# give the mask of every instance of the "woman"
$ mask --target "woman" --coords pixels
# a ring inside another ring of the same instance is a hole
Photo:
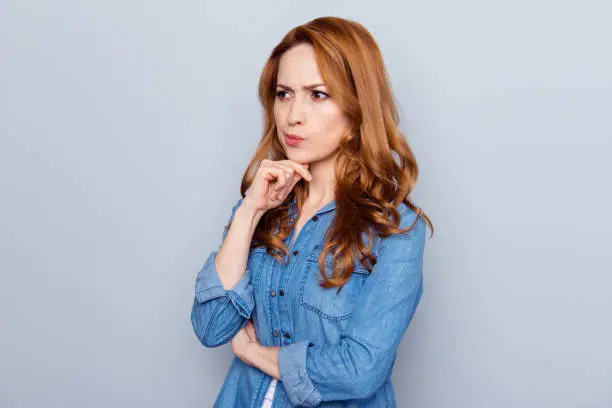
[[[371,35],[361,24],[340,18],[319,18],[292,29],[274,49],[262,72],[258,92],[265,112],[265,132],[243,178],[240,198],[234,206],[220,247],[210,255],[197,277],[191,319],[196,334],[205,347],[216,347],[231,341],[235,357],[214,407],[396,407],[391,375],[397,349],[422,295],[422,271],[426,224],[434,231],[429,218],[407,198],[416,183],[418,168],[411,150],[398,128],[398,116],[379,49]]]

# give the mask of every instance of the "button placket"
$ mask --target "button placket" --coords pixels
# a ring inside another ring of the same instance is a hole
[[[291,329],[291,322],[293,319],[290,312],[291,308],[284,300],[279,298],[277,304],[279,308],[280,329],[280,333],[282,333],[282,343],[286,345],[292,344],[293,342],[292,336],[289,331],[284,331],[283,328],[287,329]],[[303,242],[308,242],[317,226],[313,223],[318,221],[319,217],[315,214],[311,219],[307,221],[297,236],[291,238],[292,243],[292,247],[295,247]],[[292,274],[299,270],[295,269],[295,258],[290,257],[287,263],[283,265],[280,271],[281,283],[284,288],[289,287],[289,282]],[[297,249],[290,253],[292,253],[294,257],[300,254],[301,249]],[[278,295],[284,297],[285,293],[284,289],[278,289]],[[299,239],[303,240],[298,242]]]
[[[272,330],[273,344],[280,345],[281,340],[280,337],[280,328],[282,325],[279,313],[280,312],[278,303],[275,299],[277,292],[274,287],[278,286],[277,280],[282,279],[282,268],[275,262],[273,262],[273,266],[270,275],[268,283],[270,289],[268,293],[269,295],[268,299],[269,311],[269,323]],[[279,329],[275,329],[277,326]]]

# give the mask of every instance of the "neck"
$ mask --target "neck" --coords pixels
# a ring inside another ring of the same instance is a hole
[[[309,164],[309,170],[313,178],[309,185],[309,195],[306,201],[310,205],[315,206],[328,203],[335,198],[335,184],[334,161],[330,160],[326,160],[324,161],[316,162]]]

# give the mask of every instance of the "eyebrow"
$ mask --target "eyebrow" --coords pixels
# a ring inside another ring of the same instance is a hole
[[[325,84],[321,83],[315,83],[317,84],[307,85],[302,87],[302,89],[307,90],[312,90],[320,86],[325,86]],[[294,90],[290,87],[286,85],[282,84],[278,83],[280,84],[277,84],[277,87],[285,89],[291,91],[293,91]]]

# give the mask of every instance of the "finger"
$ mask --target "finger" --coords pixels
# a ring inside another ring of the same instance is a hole
[[[275,167],[276,166],[281,167],[287,170],[295,171],[293,167],[288,164],[287,164],[285,160],[281,161],[274,162]]]
[[[282,177],[278,184],[278,188],[277,192],[279,196],[282,196],[284,191],[289,190],[294,187],[293,186],[297,180],[295,179],[295,175],[297,175],[299,180],[302,176],[296,172],[294,168],[286,164],[280,162],[276,162],[275,165],[282,169],[286,172],[285,177]]]
[[[287,197],[290,192],[291,192],[295,185],[302,177],[299,173],[295,172],[294,172],[290,180],[280,193],[280,195],[283,199]]]
[[[278,162],[278,166],[281,166],[287,170],[289,176],[288,179],[288,183],[291,184],[298,181],[300,178],[304,178],[304,173],[296,170],[295,166],[292,165],[285,161],[286,162]],[[311,176],[309,172],[307,170],[306,172],[306,176],[310,175]],[[298,178],[294,180],[294,178],[297,174]]]
[[[281,168],[280,168],[278,173],[278,177],[277,181],[274,185],[273,190],[273,194],[272,196],[274,200],[277,200],[281,192],[288,182],[288,175],[286,170]]]
[[[285,170],[285,179],[283,185],[279,186],[281,190],[281,191],[292,185],[294,179],[294,175],[299,174],[295,172],[295,171],[292,167],[288,166],[282,166]]]
[[[285,170],[275,165],[262,165],[258,171],[262,171],[264,180],[268,181],[268,192],[270,199],[275,199],[274,194],[279,190],[281,186],[285,184],[283,181],[283,177],[285,177]]]
[[[296,166],[303,166],[297,163],[288,160],[276,161],[269,161],[269,159],[266,163],[262,161],[262,165],[267,168],[278,168],[283,169],[290,173],[290,182],[294,172],[296,172]],[[304,177],[303,173],[301,173],[301,176]]]
[[[273,201],[284,200],[299,180],[305,176],[312,178],[311,174],[305,169],[306,165],[301,164],[289,160],[277,161],[263,160],[260,165],[260,167],[266,174],[265,179],[272,183],[269,192],[269,199]]]
[[[276,162],[275,165],[285,170],[288,174],[288,180],[290,181],[292,177],[296,170],[291,166],[283,162]]]
[[[309,181],[312,181],[312,176],[309,170],[308,169],[308,165],[301,164],[291,160],[283,160],[282,163],[290,166],[296,171],[305,179]]]
[[[297,182],[303,177],[299,174],[291,169],[287,171],[287,178],[286,183],[279,189],[278,196],[280,200],[284,200],[292,190]]]

